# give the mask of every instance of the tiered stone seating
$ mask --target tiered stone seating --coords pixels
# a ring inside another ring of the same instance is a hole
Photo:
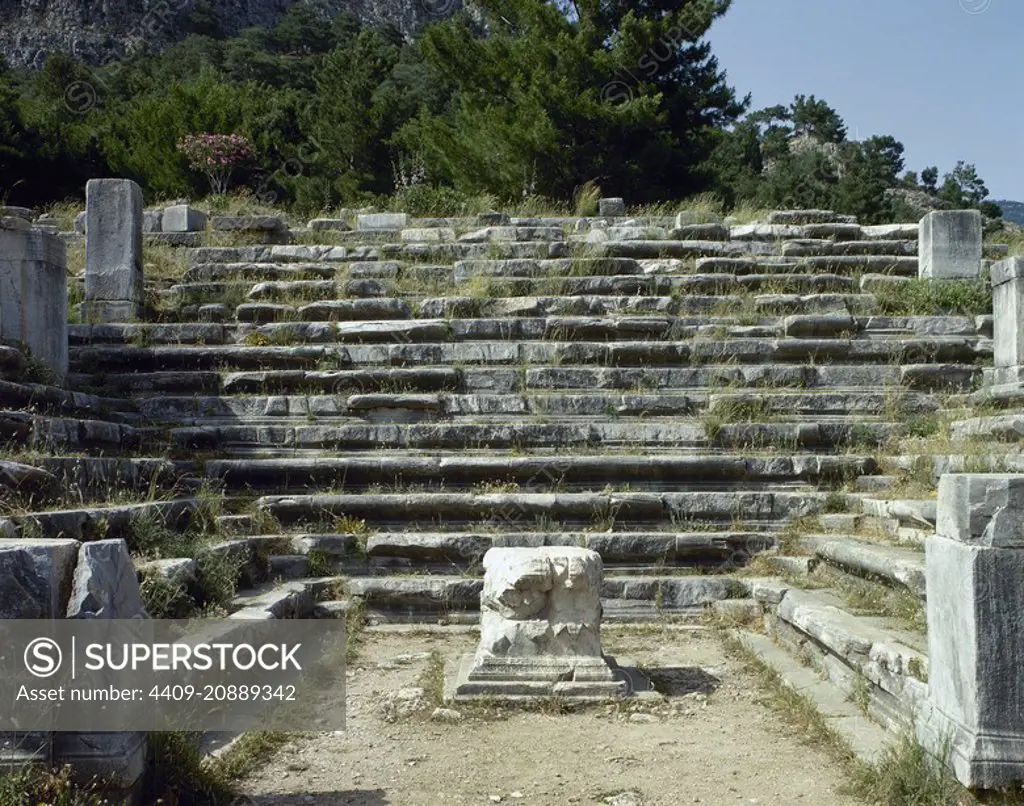
[[[489,546],[563,544],[592,546],[606,559],[605,610],[612,619],[691,613],[716,600],[757,597],[749,565],[755,557],[812,557],[847,574],[860,562],[873,580],[890,561],[904,577],[907,559],[836,536],[803,545],[786,538],[793,525],[834,506],[839,487],[870,496],[880,443],[904,430],[906,417],[932,414],[973,388],[991,351],[991,319],[956,316],[894,316],[883,313],[872,289],[917,277],[916,225],[862,227],[844,216],[797,213],[757,225],[690,224],[681,219],[388,219],[387,226],[343,231],[316,221],[301,240],[322,236],[327,243],[193,248],[180,283],[159,292],[159,322],[73,325],[70,385],[84,393],[118,400],[118,450],[171,458],[179,476],[222,484],[228,498],[222,526],[252,556],[267,556],[271,575],[300,580],[313,570],[342,577],[348,596],[363,600],[378,620],[471,619],[478,603],[480,558]]]

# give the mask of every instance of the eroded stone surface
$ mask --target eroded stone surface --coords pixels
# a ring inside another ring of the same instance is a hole
[[[82,545],[79,551],[78,565],[75,571],[71,595],[67,610],[67,618],[131,619],[148,617],[141,597],[136,571],[126,544],[124,540],[101,540]]]
[[[484,557],[485,578],[481,598],[481,637],[476,656],[463,662],[456,685],[456,697],[490,695],[518,697],[554,694],[583,698],[618,696],[624,693],[625,682],[618,682],[601,652],[600,631],[601,610],[600,597],[602,566],[600,554],[580,547],[544,547],[540,548],[491,548]]]

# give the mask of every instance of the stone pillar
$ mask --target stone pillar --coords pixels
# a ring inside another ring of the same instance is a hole
[[[934,211],[926,215],[919,224],[919,277],[923,279],[972,279],[980,276],[982,262],[982,215],[977,209],[956,211]]]
[[[50,370],[54,383],[62,383],[68,370],[68,333],[66,247],[61,238],[32,227],[23,218],[0,218],[0,340],[27,351]]]
[[[137,319],[143,311],[144,289],[142,242],[144,216],[142,191],[134,181],[121,179],[93,179],[86,184],[86,264],[84,320],[91,322],[124,322]]]
[[[454,700],[493,695],[508,698],[559,696],[578,699],[601,699],[625,695],[626,682],[616,677],[602,653],[600,637],[602,560],[597,552],[577,547],[545,547],[537,548],[491,548],[484,557],[485,578],[481,598],[481,637],[477,653],[464,659],[455,682]]]
[[[991,271],[991,279],[993,298],[993,325],[994,369],[986,376],[987,386],[1019,385],[1024,378],[1024,259],[1016,257],[995,263]]]
[[[940,478],[936,532],[926,545],[927,614],[929,653],[928,699],[917,719],[918,736],[924,746],[938,756],[948,752],[948,762],[959,781],[967,787],[989,789],[1024,779],[1024,677],[1021,673],[1021,659],[1024,655],[1024,496],[1024,475],[996,474],[950,474]]]

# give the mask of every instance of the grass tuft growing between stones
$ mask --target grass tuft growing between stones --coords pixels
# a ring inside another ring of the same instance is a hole
[[[978,280],[962,280],[935,282],[924,279],[908,281],[893,287],[882,287],[874,292],[881,314],[900,316],[927,316],[950,315],[975,316],[992,313],[992,294],[988,278]]]
[[[802,733],[809,744],[822,747],[841,765],[846,776],[845,793],[876,806],[972,806],[981,802],[959,784],[940,761],[927,753],[910,732],[904,734],[887,748],[877,763],[869,764],[861,761],[841,735],[834,731],[812,701],[786,685],[779,674],[733,637],[725,640],[726,650],[746,665],[755,675],[768,696],[766,704]],[[993,793],[983,802],[1011,805],[1024,803],[1018,793]]]
[[[903,806],[908,803],[923,806],[964,806],[978,802],[952,776],[939,761],[930,756],[925,750],[909,733],[905,733],[887,749],[876,764],[855,764],[849,771],[849,791],[866,802],[886,806]],[[1020,802],[1016,801],[996,801],[1007,803]]]
[[[98,784],[76,784],[72,781],[70,767],[50,771],[40,767],[32,767],[20,771],[0,775],[0,802],[6,806],[102,806],[107,802],[98,794]]]

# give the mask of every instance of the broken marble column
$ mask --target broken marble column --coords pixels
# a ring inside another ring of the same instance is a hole
[[[982,245],[983,233],[981,212],[975,210],[934,211],[926,215],[919,224],[919,277],[923,279],[945,280],[950,279],[974,279],[980,277],[982,262]]]
[[[143,311],[144,292],[143,255],[142,249],[144,217],[142,191],[134,181],[122,179],[90,179],[86,188],[86,262],[84,319],[89,322],[128,322],[139,318]]]
[[[59,384],[64,380],[68,369],[67,289],[66,248],[61,238],[30,226],[23,218],[3,216],[0,220],[0,341],[26,351],[49,371],[53,381]]]
[[[940,478],[936,530],[926,547],[927,613],[929,656],[928,698],[917,719],[918,736],[923,745],[940,758],[948,753],[948,763],[959,781],[967,787],[989,789],[1024,780],[1024,682],[1020,660],[1024,655],[1024,507],[1024,475],[998,474],[949,474]]]
[[[617,678],[603,655],[600,641],[602,560],[597,552],[577,547],[544,547],[536,548],[491,548],[484,556],[485,577],[481,598],[481,638],[476,654],[464,659],[456,681],[454,699],[490,696],[517,698],[559,695],[568,698],[592,699],[624,696],[627,684]]]

